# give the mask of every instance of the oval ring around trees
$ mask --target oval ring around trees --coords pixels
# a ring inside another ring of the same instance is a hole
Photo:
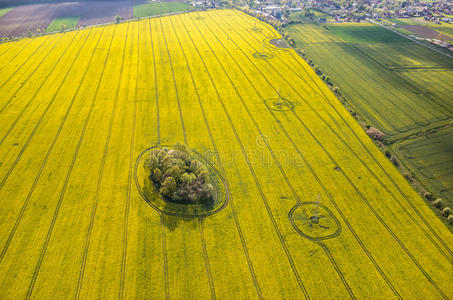
[[[196,155],[200,161],[204,162],[209,172],[208,180],[214,189],[213,199],[206,203],[189,204],[176,202],[163,198],[154,184],[144,166],[144,162],[147,154],[153,149],[157,148],[166,147],[163,145],[151,147],[146,149],[140,153],[135,163],[134,172],[135,182],[138,190],[142,198],[153,208],[157,211],[163,214],[173,216],[177,216],[185,218],[202,218],[210,216],[219,212],[226,207],[229,200],[229,190],[226,182],[221,173],[215,168],[213,164],[208,161],[199,153],[191,149],[192,153]]]

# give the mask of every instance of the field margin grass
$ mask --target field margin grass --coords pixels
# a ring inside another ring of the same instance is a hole
[[[55,18],[49,25],[46,29],[45,31],[46,33],[51,32],[59,31],[67,29],[75,28],[78,22],[79,22],[80,16],[72,16],[74,17],[69,17]]]

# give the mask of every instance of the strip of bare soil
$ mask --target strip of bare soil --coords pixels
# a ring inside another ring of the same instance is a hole
[[[123,19],[129,19],[133,17],[133,6],[141,2],[135,1],[90,1],[38,4],[26,5],[15,7],[6,14],[0,18],[0,37],[13,36],[21,36],[31,32],[36,33],[38,28],[44,31],[55,18],[79,16],[80,18],[78,26],[99,24],[101,23],[114,22],[116,15],[120,15]]]
[[[431,39],[436,39],[444,41],[453,41],[453,38],[438,32],[432,29],[419,25],[401,25],[401,28],[408,30],[421,37]]]

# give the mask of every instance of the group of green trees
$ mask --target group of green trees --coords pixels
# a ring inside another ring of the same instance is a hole
[[[451,208],[446,206],[445,205],[443,199],[439,198],[437,198],[432,194],[428,192],[425,192],[424,195],[425,199],[426,199],[431,202],[431,204],[435,207],[440,210],[441,215],[444,216],[449,224],[453,225],[453,212]]]
[[[164,147],[151,150],[149,155],[146,159],[144,165],[149,172],[150,178],[163,197],[178,202],[189,204],[202,203],[213,199],[214,194],[214,190],[208,179],[209,174],[207,168],[189,148],[189,147],[183,144],[178,144],[172,149]]]

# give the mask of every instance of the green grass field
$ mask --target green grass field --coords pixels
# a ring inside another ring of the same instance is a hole
[[[386,133],[389,141],[406,136],[422,129],[429,125],[440,124],[447,121],[453,117],[453,100],[450,96],[453,92],[453,64],[452,60],[387,30],[370,25],[364,26],[330,25],[327,30],[321,26],[310,24],[299,24],[288,27],[289,34],[294,37],[297,43],[319,67],[323,71],[331,77],[346,99],[370,124]],[[390,36],[391,43],[380,43],[387,40],[386,36]],[[369,33],[380,32],[380,37]],[[365,43],[353,43],[353,41],[368,41]],[[387,33],[382,35],[382,29]],[[397,45],[392,43],[398,41]]]
[[[74,28],[77,24],[80,18],[81,17],[64,17],[62,18],[55,18],[49,25],[46,29],[46,32],[51,32],[58,31],[62,29],[62,26],[65,26],[65,28]]]
[[[12,9],[13,8],[4,8],[0,9],[0,17],[4,15]]]
[[[328,25],[326,26],[330,32],[334,34],[344,41],[348,43],[364,43],[368,44],[381,43],[389,44],[396,43],[407,43],[407,39],[395,34],[390,31],[380,27],[376,26],[370,26],[369,24],[359,25]]]
[[[446,129],[403,142],[396,147],[396,151],[404,157],[410,170],[419,176],[420,181],[424,184],[437,195],[445,200],[446,206],[453,207],[453,126]]]
[[[262,41],[280,37],[270,26],[236,10],[209,10],[93,27],[0,44],[0,249],[0,299],[105,299],[245,299],[452,298],[453,235],[380,151],[324,83],[294,50],[277,48]],[[192,217],[168,214],[163,208],[152,206],[140,189],[146,181],[141,157],[151,147],[178,143],[186,143],[209,163],[225,196],[226,207],[216,213]]]
[[[142,17],[158,15],[171,13],[176,12],[185,11],[190,6],[183,2],[151,2],[145,4],[135,5],[133,8],[133,17]]]

